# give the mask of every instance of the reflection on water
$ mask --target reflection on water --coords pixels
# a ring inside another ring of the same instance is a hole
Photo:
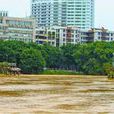
[[[23,76],[19,77],[0,77],[0,114],[114,114],[114,80],[109,80],[105,77],[95,76],[94,77],[88,76]]]

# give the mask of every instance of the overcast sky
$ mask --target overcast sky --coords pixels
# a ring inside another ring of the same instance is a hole
[[[101,27],[103,26],[112,30],[114,30],[114,0],[95,0],[95,27]],[[9,16],[13,16],[22,17],[29,16],[30,14],[30,1],[32,0],[0,0],[0,10],[5,10],[9,11]]]

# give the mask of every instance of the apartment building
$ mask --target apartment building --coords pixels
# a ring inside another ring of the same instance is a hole
[[[61,27],[60,32],[58,28],[58,30],[60,35],[59,38],[60,36],[59,41],[59,46],[60,46],[68,44],[76,44],[80,43],[81,39],[80,41],[80,34],[81,36],[80,32],[81,33],[79,28],[75,27],[67,26],[69,27]]]
[[[102,27],[103,28],[93,28],[87,31],[81,31],[81,43],[93,42],[100,41],[106,41],[107,42],[114,41],[114,31],[111,31]]]
[[[51,29],[49,28],[50,29],[45,28],[41,27],[43,28],[36,29],[36,43],[39,44],[47,44],[48,42],[49,45],[56,46],[56,38],[57,40],[56,35],[56,30]]]
[[[47,43],[54,46],[60,47],[67,44],[78,44],[87,43],[99,41],[105,41],[107,42],[114,41],[114,31],[109,31],[108,29],[102,28],[93,28],[89,30],[82,30],[78,28],[74,27],[68,27],[52,26],[54,27],[46,28],[42,28],[44,27],[37,29],[36,30],[36,43],[41,44]]]
[[[19,18],[9,17],[2,15],[4,16],[0,16],[0,40],[15,40],[27,42],[34,42],[35,40],[35,21],[34,19],[24,18]]]
[[[43,27],[56,26],[74,26],[78,27],[82,29],[89,29],[94,27],[94,0],[32,0],[31,9],[31,15],[36,18],[37,25],[38,27],[45,26]]]
[[[75,44],[80,43],[81,39],[80,41],[80,36],[81,34],[80,29],[75,27],[72,27],[68,26],[70,27],[66,27],[52,26],[54,27],[46,28],[42,28],[44,27],[37,29],[36,30],[36,43],[41,44],[47,43],[51,45],[59,47],[67,44]]]

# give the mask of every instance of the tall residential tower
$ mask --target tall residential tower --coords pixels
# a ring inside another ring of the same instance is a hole
[[[46,27],[55,25],[64,26],[73,26],[80,27],[82,29],[89,29],[93,27],[94,27],[94,0],[32,0],[32,4],[31,8],[32,12],[32,16],[36,18],[37,24],[39,26],[44,26]]]

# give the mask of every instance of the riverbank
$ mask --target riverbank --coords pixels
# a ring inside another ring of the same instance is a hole
[[[16,76],[0,77],[0,113],[3,114],[27,114],[67,114],[65,113],[72,114],[90,114],[97,113],[102,114],[106,113],[109,114],[113,114],[114,112],[113,108],[114,104],[114,81],[108,80],[107,77],[103,76],[86,76],[80,75],[82,76],[76,75],[25,75],[19,75],[21,76]]]

